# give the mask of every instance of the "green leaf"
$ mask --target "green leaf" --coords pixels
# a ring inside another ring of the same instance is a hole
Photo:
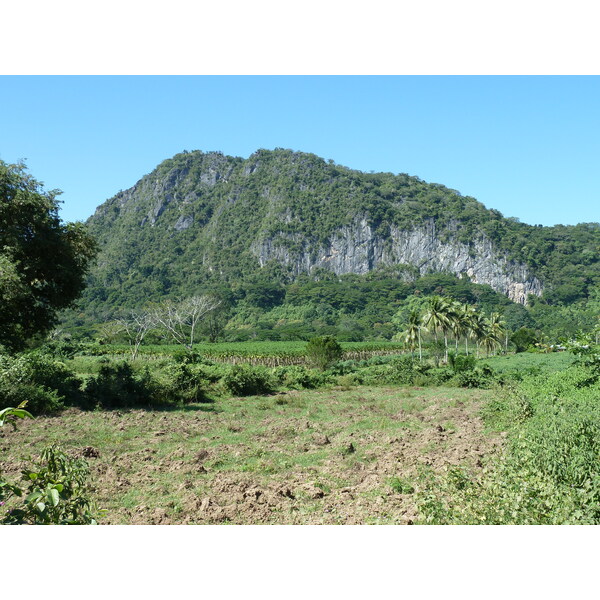
[[[17,417],[20,418],[33,418],[33,416],[28,411],[21,409],[13,409],[11,413],[12,415]]]
[[[37,491],[39,492],[34,492],[28,495],[25,500],[26,503],[30,503],[34,502],[40,498],[41,496],[42,498],[42,492]]]
[[[47,494],[53,507],[56,507],[58,504],[60,499],[58,490],[54,488],[48,490],[48,494]]]
[[[38,504],[37,502],[36,508],[40,514],[44,512],[46,507],[45,503],[41,502],[39,502]]]

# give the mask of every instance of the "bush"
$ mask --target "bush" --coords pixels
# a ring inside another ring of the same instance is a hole
[[[56,446],[51,446],[42,452],[40,463],[31,470],[27,469],[22,472],[22,478],[25,483],[25,487],[8,483],[0,477],[0,496],[8,500],[22,498],[21,503],[10,502],[8,511],[0,518],[1,524],[96,524],[95,508],[90,498],[86,482],[89,472],[88,463],[83,459],[70,457]]]
[[[274,375],[279,383],[284,387],[290,389],[313,389],[325,384],[328,380],[327,375],[307,368],[303,366],[293,366],[277,367],[274,371]]]
[[[257,368],[246,365],[234,365],[222,380],[225,389],[236,396],[245,396],[263,394],[269,393],[273,391],[274,386],[270,376],[265,369]]]
[[[56,359],[63,360],[72,359],[77,353],[82,351],[84,347],[81,343],[70,340],[58,340],[54,341],[48,342],[36,350],[37,353],[44,354]]]
[[[471,370],[466,370],[460,371],[455,375],[454,380],[459,387],[488,389],[497,383],[502,382],[495,373],[492,368],[487,365],[483,365],[482,367],[477,367]]]
[[[158,376],[156,380],[152,378],[147,367],[144,372],[144,377],[148,382],[147,388],[154,386],[154,391],[153,395],[155,399],[167,403],[180,403],[203,402],[207,401],[204,390],[206,383],[202,371],[193,365],[184,363],[170,365]]]
[[[600,409],[598,403],[600,387],[592,369],[578,365],[551,375],[524,377],[521,383],[508,385],[497,392],[484,409],[486,423],[496,429],[508,430],[509,436],[505,453],[486,465],[486,469],[476,475],[463,472],[460,477],[454,476],[432,481],[420,498],[420,509],[427,522],[439,524],[459,523],[464,524],[600,524]]]
[[[34,414],[51,413],[61,410],[67,405],[75,405],[81,400],[80,386],[82,382],[62,363],[54,360],[49,356],[36,352],[16,357],[0,356],[0,408],[17,405],[26,400],[29,408]]]
[[[104,408],[139,407],[150,405],[155,400],[153,392],[155,391],[149,381],[147,374],[139,378],[134,375],[131,365],[125,361],[112,365],[102,365],[97,376],[91,378],[87,383],[85,390],[85,397],[84,408],[93,408],[97,406]]]
[[[471,371],[475,369],[476,360],[473,355],[468,355],[458,354],[451,352],[448,354],[449,364],[455,373],[461,373],[467,371]]]
[[[174,361],[178,363],[189,364],[197,364],[203,362],[203,359],[201,354],[195,351],[190,351],[182,348],[178,348],[172,353],[172,357]]]
[[[319,369],[324,370],[329,366],[339,360],[343,355],[343,350],[333,336],[314,337],[307,343],[306,350],[306,355],[310,364]]]

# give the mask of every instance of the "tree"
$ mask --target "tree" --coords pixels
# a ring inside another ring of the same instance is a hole
[[[127,314],[116,321],[118,328],[126,334],[132,355],[132,360],[136,359],[139,349],[147,333],[156,326],[156,318],[154,314],[148,311],[142,312],[131,310]]]
[[[10,164],[0,161],[0,307],[0,343],[11,350],[20,350],[33,336],[46,334],[56,324],[58,311],[71,305],[84,288],[86,275],[91,261],[96,253],[96,245],[81,223],[63,224],[58,215],[58,190],[44,191],[41,183],[28,174],[23,164]]]
[[[229,308],[224,304],[222,303],[213,310],[208,312],[202,324],[201,333],[207,336],[209,342],[214,343],[218,341],[222,334],[229,319]]]
[[[457,342],[458,342],[459,337],[464,337],[465,341],[465,352],[467,356],[469,355],[468,340],[470,335],[472,335],[472,327],[474,316],[477,310],[473,307],[465,303],[463,304],[457,304],[455,312],[455,321],[454,330]],[[457,353],[458,351],[458,343],[457,345]]]
[[[221,301],[211,296],[204,295],[191,297],[181,302],[166,301],[154,312],[152,317],[157,324],[162,326],[175,342],[184,346],[187,350],[192,351],[199,323],[211,312],[220,307]]]
[[[472,317],[470,326],[472,334],[476,341],[476,350],[477,358],[479,358],[479,348],[481,343],[485,340],[487,333],[487,329],[485,316],[480,312],[475,312]]]
[[[343,355],[343,351],[340,345],[333,336],[314,337],[307,343],[306,350],[306,355],[310,363],[319,369],[324,370],[333,363],[341,359]]]
[[[534,345],[539,340],[535,330],[523,327],[514,333],[511,337],[511,341],[515,346],[515,351],[517,353],[526,351],[529,347]]]
[[[447,299],[439,296],[432,296],[428,301],[423,319],[423,325],[434,332],[436,350],[438,345],[438,338],[437,333],[439,329],[444,333],[445,346],[445,354],[447,362],[447,332],[449,331],[451,322],[450,315],[450,305]],[[436,353],[436,362],[440,362],[439,361]]]
[[[410,314],[407,327],[404,333],[404,340],[411,350],[411,354],[414,354],[415,347],[418,346],[419,352],[419,360],[422,361],[422,354],[421,331],[423,328],[420,315],[417,310],[413,310]]]
[[[504,338],[505,353],[508,348],[508,331],[506,328],[506,322],[502,319],[502,315],[494,311],[490,316],[489,320],[489,324],[490,332],[492,337],[495,341],[495,345],[500,346],[503,338]]]

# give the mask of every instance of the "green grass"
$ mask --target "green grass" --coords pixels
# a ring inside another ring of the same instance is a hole
[[[424,426],[418,416],[433,405],[440,408],[432,423],[449,421],[443,413],[458,397],[467,406],[478,397],[473,390],[436,388],[424,390],[361,387],[348,391],[325,390],[292,392],[282,395],[219,399],[214,412],[184,409],[158,411],[124,410],[97,412],[68,411],[59,417],[40,417],[22,424],[16,432],[4,431],[3,471],[10,476],[17,476],[29,452],[34,456],[51,442],[59,442],[68,452],[76,453],[89,446],[99,450],[99,458],[90,459],[95,500],[109,512],[104,522],[114,523],[171,522],[259,522],[282,523],[317,522],[346,522],[350,515],[362,522],[400,522],[405,509],[395,504],[384,509],[379,500],[382,494],[392,493],[387,482],[396,470],[406,469],[389,456],[393,440],[408,439],[406,432],[416,431]],[[244,480],[261,489],[275,504],[252,516],[239,490]],[[197,507],[203,498],[211,498],[213,510],[234,501],[237,509],[217,518]],[[349,487],[362,504],[358,509],[340,491]],[[280,497],[274,493],[280,486],[291,486],[294,498]],[[336,505],[342,513],[323,514],[323,503]],[[397,415],[409,402],[411,411],[400,420]],[[368,473],[371,483],[367,486],[362,482]],[[429,448],[434,452],[440,452],[440,446]],[[411,443],[422,443],[416,437]]]
[[[544,355],[519,355],[511,357],[513,365],[517,362],[526,366],[530,372],[494,394],[486,404],[483,415],[490,430],[503,431],[507,438],[506,452],[501,460],[493,460],[479,476],[467,470],[451,469],[446,477],[439,478],[431,477],[420,500],[420,506],[428,522],[439,524],[600,524],[600,405],[600,373],[596,367],[570,363],[574,357],[561,353]]]
[[[550,373],[563,370],[570,366],[575,358],[573,354],[569,352],[539,353],[531,353],[526,352],[504,356],[497,356],[484,359],[480,359],[479,364],[487,363],[496,371],[502,373],[511,371],[526,372]]]

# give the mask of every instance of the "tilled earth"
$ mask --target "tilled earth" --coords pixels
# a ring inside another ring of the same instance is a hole
[[[0,436],[0,469],[9,479],[17,479],[29,453],[35,459],[43,447],[57,441],[68,453],[86,457],[91,469],[90,479],[94,500],[108,512],[99,522],[106,524],[412,524],[420,520],[415,500],[422,478],[459,465],[475,471],[482,468],[488,457],[499,450],[503,437],[484,432],[478,413],[486,392],[480,390],[400,388],[357,388],[349,390],[293,391],[267,397],[235,398],[207,406],[197,405],[174,411],[143,411],[81,412],[72,409],[57,417],[21,422],[16,433],[5,427]]]

